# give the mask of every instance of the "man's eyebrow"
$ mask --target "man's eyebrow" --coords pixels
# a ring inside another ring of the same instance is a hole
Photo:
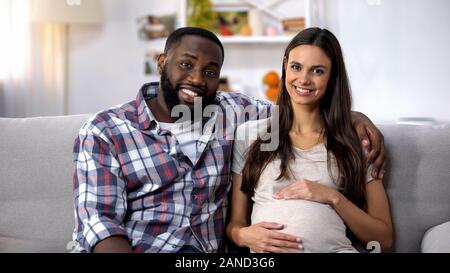
[[[183,53],[182,56],[184,56],[195,59],[196,61],[198,59],[195,55],[187,52],[185,53]]]
[[[198,60],[198,57],[195,55],[188,52],[184,53],[181,55],[187,57],[197,60]],[[221,67],[219,63],[212,61],[207,64],[213,66],[214,66],[218,68],[220,68]]]

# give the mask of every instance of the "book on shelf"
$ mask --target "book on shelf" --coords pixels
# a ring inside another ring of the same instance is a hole
[[[296,34],[305,28],[305,18],[303,17],[298,17],[296,18],[290,18],[282,19],[281,22],[284,34]]]

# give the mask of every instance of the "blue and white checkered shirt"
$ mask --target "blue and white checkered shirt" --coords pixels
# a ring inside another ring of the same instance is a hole
[[[99,113],[89,119],[81,128],[74,144],[75,173],[74,179],[75,217],[76,226],[73,235],[78,250],[90,252],[98,242],[112,236],[121,236],[128,238],[135,252],[176,252],[184,245],[194,242],[205,252],[217,252],[221,244],[225,226],[225,218],[228,205],[228,195],[231,185],[230,171],[232,159],[232,148],[235,129],[245,121],[268,117],[272,104],[263,100],[258,100],[239,93],[227,92],[217,92],[215,111],[206,121],[201,137],[197,141],[197,160],[193,163],[183,154],[175,137],[170,131],[162,130],[147,106],[145,101],[156,96],[158,83],[149,83],[142,87],[135,100]],[[253,111],[242,111],[246,107],[253,107]]]

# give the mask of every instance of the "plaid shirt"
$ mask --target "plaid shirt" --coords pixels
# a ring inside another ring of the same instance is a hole
[[[236,127],[250,119],[266,118],[270,113],[271,105],[268,101],[256,100],[240,93],[217,92],[215,111],[206,121],[202,135],[197,141],[197,160],[193,163],[183,154],[175,137],[168,131],[162,130],[147,106],[146,100],[156,96],[158,83],[150,83],[143,86],[135,100],[99,113],[89,119],[81,128],[74,144],[75,171],[74,176],[75,218],[76,223],[73,238],[77,244],[77,250],[90,252],[98,242],[111,236],[123,236],[129,239],[135,252],[176,252],[184,245],[194,242],[205,252],[217,252],[221,244],[224,231],[231,177],[230,173],[233,139]],[[252,104],[256,110],[244,113],[243,108]]]

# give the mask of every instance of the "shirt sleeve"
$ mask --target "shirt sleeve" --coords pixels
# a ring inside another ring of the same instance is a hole
[[[373,169],[373,164],[370,164],[367,169],[365,179],[366,184],[367,184],[372,181],[374,180],[374,179],[371,174]],[[367,149],[363,148],[364,158],[365,159],[367,158],[368,154],[369,153]]]
[[[243,108],[239,111],[238,124],[241,124],[248,121],[252,120],[256,120],[265,119],[271,116],[272,112],[274,108],[274,104],[267,100],[259,98],[252,97],[242,93],[233,92],[227,93],[235,98],[236,102],[239,102],[239,106]]]
[[[101,131],[91,125],[86,124],[81,128],[78,136],[75,141],[74,148],[75,171],[74,172],[74,196],[75,222],[76,226],[74,234],[74,239],[88,252],[92,252],[92,248],[100,241],[112,236],[123,236],[128,238],[123,222],[127,207],[126,189],[126,185],[120,174],[120,167],[118,162],[111,150],[112,144],[108,142],[107,138],[101,135]]]
[[[258,121],[249,121],[242,124],[236,130],[234,143],[233,150],[233,154],[232,171],[237,174],[241,175],[244,167],[247,156],[248,150],[253,142],[258,139],[259,135],[259,130],[266,129],[262,122]]]
[[[233,153],[232,172],[241,175],[245,162],[245,153],[247,148],[246,141],[244,133],[246,124],[244,123],[238,127],[236,131],[234,144],[233,149]]]
[[[365,181],[366,183],[366,184],[374,180],[374,179],[371,174],[371,173],[373,169],[373,164],[370,164],[368,168],[367,168]]]

